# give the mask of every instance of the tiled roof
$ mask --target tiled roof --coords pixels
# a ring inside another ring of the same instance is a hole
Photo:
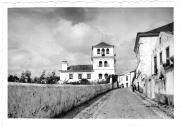
[[[137,45],[138,47],[139,38],[142,37],[148,37],[157,36],[161,33],[159,32],[169,32],[173,33],[174,29],[174,23],[172,23],[174,22],[170,23],[166,25],[160,27],[146,32],[138,32],[136,38],[134,50],[136,53]]]
[[[93,72],[93,65],[71,65],[71,67],[70,65],[66,71],[61,71],[64,72]]]
[[[114,45],[111,45],[104,42],[100,42],[99,44],[92,46],[97,48],[104,47],[114,47]]]
[[[155,29],[145,32],[142,33],[146,34],[153,33],[158,33],[159,34],[161,32],[173,32],[174,28],[173,27],[173,23],[172,23],[165,25]]]

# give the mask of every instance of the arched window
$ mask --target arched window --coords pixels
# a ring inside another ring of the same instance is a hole
[[[97,49],[97,54],[100,54],[100,49]]]
[[[99,61],[99,67],[102,67],[102,61]]]
[[[104,61],[104,67],[108,67],[108,62],[106,61]]]
[[[105,56],[105,49],[103,47],[102,52],[102,56]]]
[[[102,79],[102,74],[99,74],[99,79]]]
[[[107,47],[106,52],[106,54],[109,54],[109,49]]]
[[[104,75],[105,79],[109,78],[108,77],[108,74],[107,73]]]

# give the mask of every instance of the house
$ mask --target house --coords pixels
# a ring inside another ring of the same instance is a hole
[[[150,76],[152,76],[152,55],[153,51],[155,48],[157,41],[158,39],[159,41],[159,36],[161,32],[173,32],[173,23],[169,23],[171,24],[168,24],[158,28],[145,32],[141,32],[137,33],[134,50],[135,53],[138,61],[136,62],[138,62],[136,70],[136,76],[134,82],[134,83],[136,86],[138,91],[143,93],[147,94],[147,90],[146,83]]]
[[[92,64],[88,65],[69,65],[67,61],[62,61],[62,68],[60,71],[60,81],[61,83],[68,82],[76,82],[82,79],[86,79],[93,82],[101,81],[106,80],[106,78],[110,75],[115,74],[115,63],[116,61],[114,51],[114,45],[111,45],[104,42],[99,43],[99,44],[92,46],[91,57]]]
[[[120,75],[118,75],[118,81],[119,87],[125,87],[123,88],[131,87],[133,80],[135,72],[133,71]]]
[[[156,99],[159,99],[159,101],[165,103],[165,102],[171,105],[173,105],[174,93],[174,45],[173,32],[160,32],[159,37],[156,43],[156,45],[153,51],[152,56],[152,75],[155,81],[155,86],[153,85],[150,86],[154,86],[154,94]]]

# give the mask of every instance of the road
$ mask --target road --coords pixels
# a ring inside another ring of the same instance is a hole
[[[146,100],[142,98],[136,93],[131,92],[128,88],[119,88],[121,89],[116,89],[108,92],[108,93],[102,95],[76,108],[60,117],[61,118],[66,118],[85,119],[91,118],[106,119],[122,119],[120,118],[127,119],[156,119],[171,118],[162,111],[156,107]]]

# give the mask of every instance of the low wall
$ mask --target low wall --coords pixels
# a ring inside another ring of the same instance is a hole
[[[159,102],[165,104],[174,106],[174,94],[173,89],[174,91],[174,85],[173,80],[174,82],[173,76],[173,72],[168,72],[166,75],[165,79],[159,79],[155,76],[153,76],[149,78],[151,80],[147,80],[145,84],[146,90],[146,96]]]
[[[74,107],[79,105],[84,102],[89,100],[97,95],[105,92],[113,88],[110,84],[100,85],[45,85],[37,84],[17,83],[13,83],[9,82],[8,85],[8,117],[13,118],[48,118],[55,117],[55,116],[67,111]]]

